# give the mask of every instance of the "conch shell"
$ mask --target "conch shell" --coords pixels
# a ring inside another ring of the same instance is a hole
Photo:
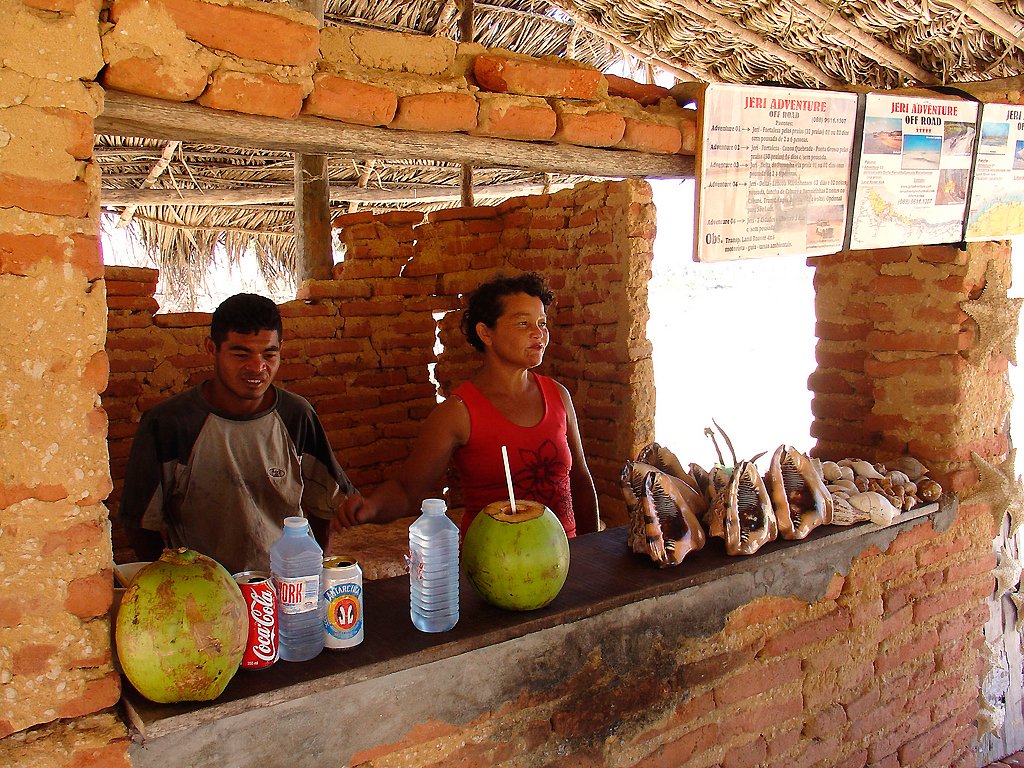
[[[804,539],[816,526],[831,524],[833,512],[832,497],[807,457],[792,447],[780,445],[773,454],[768,471],[764,478],[766,487],[769,493],[781,537],[789,540]]]
[[[872,522],[880,526],[889,526],[899,513],[898,509],[890,503],[884,495],[874,491],[867,491],[849,496],[849,503],[856,509],[867,514]]]
[[[701,520],[705,515],[708,507],[708,502],[696,478],[684,469],[675,455],[668,449],[653,442],[639,453],[636,463],[648,466],[650,470],[656,470],[672,477],[677,481],[678,491],[685,499],[692,512]]]
[[[765,544],[775,539],[778,534],[778,525],[768,492],[753,462],[743,461],[732,472],[726,485],[716,497],[709,512],[709,535],[724,539],[726,552],[730,555],[752,554]]]
[[[912,481],[917,482],[929,472],[928,468],[915,458],[909,455],[905,455],[887,463],[887,467],[892,470],[898,470],[904,472]]]
[[[884,476],[868,461],[860,459],[844,459],[838,462],[839,466],[846,466],[852,469],[857,477],[872,479],[883,479]]]
[[[662,567],[680,564],[688,553],[701,549],[706,541],[705,533],[687,501],[680,492],[681,481],[639,462],[626,462],[622,474],[622,486],[629,510],[631,524],[628,542],[632,552],[647,555]]]

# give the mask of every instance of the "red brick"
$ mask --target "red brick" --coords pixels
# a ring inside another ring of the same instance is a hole
[[[877,707],[880,699],[879,689],[875,688],[871,688],[865,693],[844,705],[847,716],[850,721],[856,721],[865,718],[868,713]]]
[[[906,331],[893,332],[885,331],[873,331],[867,335],[867,342],[873,349],[881,351],[899,351],[932,352],[947,354],[954,354],[966,348],[966,337],[961,333],[930,333]]]
[[[923,293],[924,285],[921,279],[910,276],[888,275],[879,275],[872,280],[869,287],[870,295],[882,296],[886,295],[901,296],[919,293]]]
[[[126,738],[117,740],[101,747],[77,748],[72,755],[70,764],[75,768],[132,768],[127,751],[129,742]]]
[[[727,717],[720,726],[722,741],[728,741],[737,736],[751,734],[762,734],[791,719],[799,717],[804,712],[804,702],[802,693],[798,692],[781,700],[774,699],[760,705],[744,709]]]
[[[934,538],[938,535],[932,526],[931,522],[925,522],[914,527],[903,531],[898,534],[887,551],[890,555],[898,553],[930,540]]]
[[[396,116],[389,125],[389,128],[435,132],[451,132],[470,131],[476,126],[478,105],[472,94],[461,92],[435,92],[429,93],[408,95],[399,98]]]
[[[469,132],[475,135],[530,141],[548,141],[554,136],[557,126],[557,119],[554,111],[544,102],[540,100],[527,104],[522,103],[514,97],[507,97],[478,94],[479,107],[477,117],[477,126]]]
[[[59,182],[0,173],[0,208],[19,208],[25,211],[83,218],[89,215],[93,208],[98,190],[83,181]]]
[[[594,111],[584,114],[557,110],[557,129],[554,134],[553,140],[581,146],[600,147],[613,146],[622,139],[625,129],[625,120],[621,115],[607,111]]]
[[[777,634],[769,639],[758,656],[778,656],[820,641],[849,628],[850,624],[850,614],[846,608],[840,607],[835,610],[817,619],[800,624],[788,630]]]
[[[190,66],[179,60],[157,56],[147,57],[132,57],[109,63],[102,71],[100,80],[104,88],[171,101],[186,102],[195,100],[203,91],[207,84],[208,74],[205,70]]]
[[[821,739],[836,730],[844,727],[848,720],[846,712],[840,704],[836,703],[809,715],[804,725],[803,733],[807,738]]]
[[[848,377],[836,372],[819,368],[808,377],[807,388],[813,392],[818,393],[843,394],[853,394],[855,390]]]
[[[870,760],[876,761],[897,751],[900,746],[919,734],[927,728],[929,723],[929,716],[927,711],[922,711],[897,722],[897,726],[889,732],[881,735],[876,735],[875,739],[868,746]]]
[[[715,687],[715,700],[718,705],[729,705],[799,678],[801,674],[801,661],[797,656],[770,663],[771,664],[748,667],[738,674],[722,681]]]
[[[66,141],[64,148],[71,156],[77,159],[84,160],[91,158],[94,144],[93,121],[91,116],[85,113],[61,108],[44,107],[42,111],[61,120],[66,131]]]
[[[663,98],[674,98],[671,91],[667,88],[653,84],[639,83],[633,80],[613,75],[605,74],[608,85],[608,95],[629,98],[645,106],[657,104]]]
[[[625,126],[623,137],[615,146],[621,149],[633,150],[642,152],[676,154],[682,146],[682,137],[678,127],[651,121],[640,120],[629,116],[624,116]]]
[[[926,656],[931,660],[931,653],[938,644],[938,636],[934,629],[930,629],[919,636],[914,637],[879,654],[875,661],[876,672],[881,675],[902,665]]]
[[[36,676],[47,670],[50,661],[60,646],[52,644],[45,644],[31,643],[18,648],[13,653],[11,659],[11,670],[15,675]]]
[[[948,584],[989,573],[997,566],[997,559],[994,552],[987,552],[975,559],[948,566],[945,572],[945,579]]]
[[[222,5],[194,0],[115,0],[111,8],[111,19],[116,23],[121,15],[140,3],[146,2],[159,5],[168,11],[176,24],[191,39],[209,48],[233,53],[240,57],[283,65],[304,65],[315,61],[319,55],[319,31],[311,15],[307,24],[277,15],[242,6]]]
[[[275,117],[292,120],[298,116],[303,104],[303,88],[300,84],[280,82],[270,75],[262,73],[245,73],[219,69],[211,76],[209,85],[197,100],[199,104],[209,108]]]
[[[715,744],[718,740],[718,725],[711,723],[700,727],[687,733],[671,742],[664,744],[644,760],[636,764],[636,768],[676,768],[686,763],[692,756],[704,751]]]
[[[972,543],[968,537],[961,536],[953,540],[944,542],[934,541],[927,544],[918,549],[917,554],[918,563],[921,568],[925,568],[966,550]]]
[[[113,596],[113,581],[112,570],[105,569],[97,574],[72,580],[68,585],[64,608],[80,618],[90,618],[102,615],[109,610]]]
[[[63,703],[58,709],[58,717],[65,718],[80,717],[113,706],[118,700],[120,696],[120,678],[117,672],[111,672],[104,677],[87,682],[84,691],[78,696]]]
[[[914,607],[914,623],[922,623],[941,613],[960,607],[970,607],[975,605],[983,599],[979,594],[978,589],[970,587],[962,587],[919,598]]]
[[[596,99],[603,79],[601,71],[560,62],[551,62],[528,58],[509,57],[482,53],[474,59],[474,77],[481,88],[494,92],[546,97],[556,97],[580,99]]]
[[[722,768],[746,768],[763,763],[767,758],[767,744],[764,738],[758,736],[750,741],[727,750],[721,763]]]
[[[312,93],[306,98],[302,108],[302,114],[316,115],[358,125],[373,126],[387,125],[394,119],[398,104],[398,98],[392,90],[384,87],[360,82],[333,74],[319,73],[313,76],[314,85]]]
[[[832,341],[851,341],[865,339],[873,327],[871,323],[858,323],[846,324],[818,321],[815,324],[815,334],[818,339]]]

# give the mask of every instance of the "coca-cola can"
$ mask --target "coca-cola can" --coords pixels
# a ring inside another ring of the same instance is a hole
[[[362,574],[358,563],[352,558],[335,556],[323,559],[323,598],[325,606],[324,623],[325,638],[324,647],[331,649],[343,649],[358,645],[363,639],[363,605]]]
[[[270,573],[257,571],[243,571],[232,576],[239,586],[248,608],[249,625],[247,641],[244,654],[240,665],[241,669],[260,669],[268,667],[278,660],[279,652],[279,633],[277,596]]]

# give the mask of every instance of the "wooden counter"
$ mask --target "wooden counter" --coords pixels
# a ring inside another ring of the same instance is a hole
[[[727,557],[720,541],[711,538],[703,550],[688,557],[679,567],[660,569],[645,558],[627,551],[625,526],[580,537],[570,542],[571,562],[567,583],[552,605],[530,613],[509,612],[486,605],[463,578],[460,622],[450,633],[428,634],[414,630],[409,617],[408,575],[364,584],[365,640],[359,647],[342,651],[325,651],[312,661],[299,663],[279,662],[265,670],[239,672],[215,702],[159,706],[144,699],[125,680],[123,697],[136,742],[146,747],[171,735],[176,743],[189,733],[238,715],[342,689],[558,627],[585,620],[628,605],[687,591],[713,599],[683,630],[690,635],[711,634],[722,626],[729,611],[764,594],[793,595],[811,602],[822,597],[834,572],[846,573],[853,558],[871,544],[885,549],[899,531],[932,518],[937,529],[946,530],[955,516],[955,498],[928,505],[907,512],[886,529],[865,522],[851,527],[830,526],[816,529],[805,541],[774,541],[752,556]],[[132,758],[135,766],[167,765],[166,756],[148,763],[145,749],[137,749]]]

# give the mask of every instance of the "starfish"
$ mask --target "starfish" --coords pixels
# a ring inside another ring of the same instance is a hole
[[[975,300],[960,302],[961,308],[978,323],[978,341],[975,353],[975,363],[981,365],[994,353],[1003,353],[1011,363],[1016,366],[1016,339],[1018,328],[1018,319],[1024,299],[1020,298],[1009,298],[1006,294],[1007,290],[1000,274],[993,261],[989,261],[986,270],[985,285],[979,298]]]
[[[1015,630],[1019,633],[1024,632],[1024,595],[1019,590],[1010,593],[1010,597],[1016,608],[1016,615]]]
[[[1011,504],[1013,492],[1013,473],[1016,449],[1011,449],[1006,459],[997,465],[992,464],[972,450],[971,459],[978,471],[981,481],[980,487],[962,500],[990,505],[997,531],[1001,529],[1002,521]]]
[[[1017,560],[1004,548],[1000,558],[1000,564],[994,569],[993,574],[996,579],[996,588],[995,595],[997,599],[1017,586],[1021,578],[1022,567],[1021,563]]]
[[[1011,488],[1011,493],[1007,510],[1010,520],[1009,538],[1013,538],[1024,526],[1024,479],[1019,475],[1016,481]]]

